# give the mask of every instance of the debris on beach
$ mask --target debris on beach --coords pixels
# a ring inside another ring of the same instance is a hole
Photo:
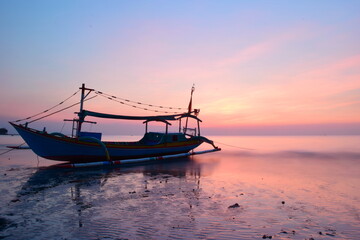
[[[332,229],[327,229],[325,235],[333,237],[336,236],[336,230]]]
[[[264,239],[272,239],[272,236],[270,235],[266,235],[266,234],[261,237]]]
[[[296,231],[295,230],[289,231],[282,229],[280,233],[281,234],[290,234],[290,233],[294,235],[296,234]]]
[[[237,208],[241,206],[237,203],[234,204],[229,206],[228,208]]]

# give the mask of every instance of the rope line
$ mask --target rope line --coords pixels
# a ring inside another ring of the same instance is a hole
[[[221,142],[215,141],[214,142],[216,143],[231,147],[237,148],[245,150],[255,150],[257,149],[247,148],[241,147],[233,145],[226,144]]]
[[[120,103],[126,105],[136,108],[142,109],[144,110],[157,112],[161,112],[170,113],[168,112],[170,111],[165,112],[165,111],[149,109],[148,108],[136,106],[137,105],[141,105],[146,106],[153,108],[167,109],[174,110],[187,110],[187,108],[173,107],[164,106],[151,104],[134,101],[128,99],[122,98],[109,94],[99,91],[95,91],[96,94],[101,95],[105,95],[102,97],[105,97],[109,99]],[[178,113],[180,112],[169,112],[171,113]],[[135,104],[137,104],[136,105],[132,105]]]
[[[19,145],[14,148],[10,148],[12,149],[6,151],[2,153],[0,153],[0,156],[12,151],[15,150],[25,144],[25,142]]]
[[[54,112],[41,117],[33,120],[27,123],[32,123],[34,122],[42,119],[55,114],[70,108],[80,104],[80,102],[78,102],[69,106]],[[87,101],[92,99],[98,96],[96,95],[92,97],[85,100],[83,101]]]
[[[132,103],[136,103],[134,104],[149,106],[153,108],[158,108],[165,109],[163,108],[170,109],[178,109],[180,110],[185,108],[177,108],[160,106],[136,102],[126,99],[119,98],[114,96],[109,96],[111,95],[104,94],[98,91],[95,92],[95,93],[102,97],[119,103],[125,105],[135,108],[136,108],[148,111],[163,113],[174,113],[176,114],[181,113],[183,112],[169,111],[165,111],[152,109],[139,106],[131,104]],[[121,100],[118,100],[119,99]]]
[[[64,121],[62,127],[60,131],[61,134],[65,126],[66,122],[67,121]]]
[[[96,95],[92,97],[85,100],[83,101],[87,101],[99,96],[106,98],[106,99],[114,101],[127,106],[148,111],[150,111],[160,113],[164,113],[168,114],[170,113],[177,114],[186,112],[188,110],[187,108],[173,107],[164,106],[144,103],[114,96],[100,91],[94,90],[92,90]],[[32,123],[34,122],[50,116],[80,104],[80,102],[71,105],[67,107],[61,109],[52,113],[47,114],[41,117],[37,116],[39,116],[48,112],[63,104],[65,102],[77,94],[80,90],[79,88],[79,90],[72,94],[72,95],[61,102],[50,108],[26,118],[20,119],[13,121],[15,123],[27,120],[33,119],[32,121],[31,121],[27,123]],[[184,110],[183,112],[175,111],[168,111],[171,110]],[[39,117],[38,118],[34,119],[32,118]]]
[[[47,112],[57,107],[65,102],[77,94],[80,90],[77,91],[69,97],[64,100],[58,104],[57,104],[54,106],[41,112],[26,118],[17,120],[13,122],[18,122],[26,120],[28,120],[35,117]]]

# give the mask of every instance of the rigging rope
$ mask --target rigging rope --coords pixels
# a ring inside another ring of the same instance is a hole
[[[92,99],[98,96],[100,96],[108,99],[131,107],[153,112],[162,113],[172,113],[176,114],[183,113],[187,111],[187,108],[174,107],[170,107],[158,105],[149,104],[130,100],[128,99],[117,97],[97,90],[93,92],[97,95],[92,97],[85,100],[83,101],[87,101]],[[80,89],[77,91],[69,97],[52,107],[41,112],[26,118],[13,121],[15,123],[26,120],[29,120],[33,118],[48,112],[53,109],[61,105],[68,100],[77,94],[80,90]],[[32,123],[60,112],[70,108],[79,104],[81,103],[79,102],[66,107],[54,112],[41,117],[39,117],[27,123]],[[163,110],[161,109],[178,110],[184,110],[183,112]],[[148,107],[143,107],[143,106],[147,106]]]
[[[70,108],[72,107],[80,104],[80,102],[78,102],[76,103],[64,108],[49,114],[33,120],[27,123],[31,123],[42,119],[55,114]],[[83,101],[87,101],[92,99],[98,96],[96,95],[92,97],[85,100]]]
[[[108,99],[131,107],[140,109],[148,111],[158,112],[165,113],[182,113],[184,112],[167,111],[151,109],[145,107],[139,106],[137,105],[142,105],[147,106],[153,108],[167,109],[174,110],[187,110],[186,108],[172,107],[163,106],[150,104],[134,101],[131,100],[118,97],[99,91],[95,91],[95,94],[99,94],[98,95]]]
[[[41,112],[26,118],[17,120],[13,122],[18,122],[31,119],[32,118],[38,116],[51,110],[62,104],[77,94],[80,90],[77,91],[69,97],[64,100],[58,104],[57,104],[54,106]]]
[[[239,146],[231,145],[217,141],[214,141],[214,143],[216,143],[224,145],[230,147],[237,148],[245,150],[255,150],[257,149],[247,148],[241,147]]]
[[[25,142],[21,144],[17,146],[16,145],[13,149],[12,147],[11,149],[6,151],[2,153],[0,153],[0,156],[12,151],[20,147],[25,144]]]
[[[67,121],[64,121],[62,127],[60,131],[61,134],[65,126],[66,122]]]

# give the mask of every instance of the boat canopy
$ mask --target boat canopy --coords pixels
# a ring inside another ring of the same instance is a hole
[[[118,115],[102,113],[85,110],[84,110],[79,113],[79,116],[84,118],[87,116],[89,116],[101,118],[120,119],[127,120],[136,120],[155,121],[167,121],[177,120],[181,118],[188,116],[192,116],[191,115],[187,113],[171,115],[167,115],[149,116],[134,116]]]

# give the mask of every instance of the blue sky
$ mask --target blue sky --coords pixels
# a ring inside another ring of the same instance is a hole
[[[354,126],[359,131],[360,115],[359,111],[360,73],[360,14],[360,1],[355,1],[80,1],[0,1],[0,75],[3,92],[0,101],[0,124],[8,126],[6,121],[24,117],[41,111],[57,103],[71,94],[84,82],[90,87],[119,96],[160,105],[165,102],[169,105],[186,107],[191,86],[195,84],[194,104],[202,110],[201,115],[206,127],[219,129],[235,127],[284,125],[288,126],[313,124],[318,125],[341,124]],[[102,103],[91,107],[116,113],[143,114]]]

